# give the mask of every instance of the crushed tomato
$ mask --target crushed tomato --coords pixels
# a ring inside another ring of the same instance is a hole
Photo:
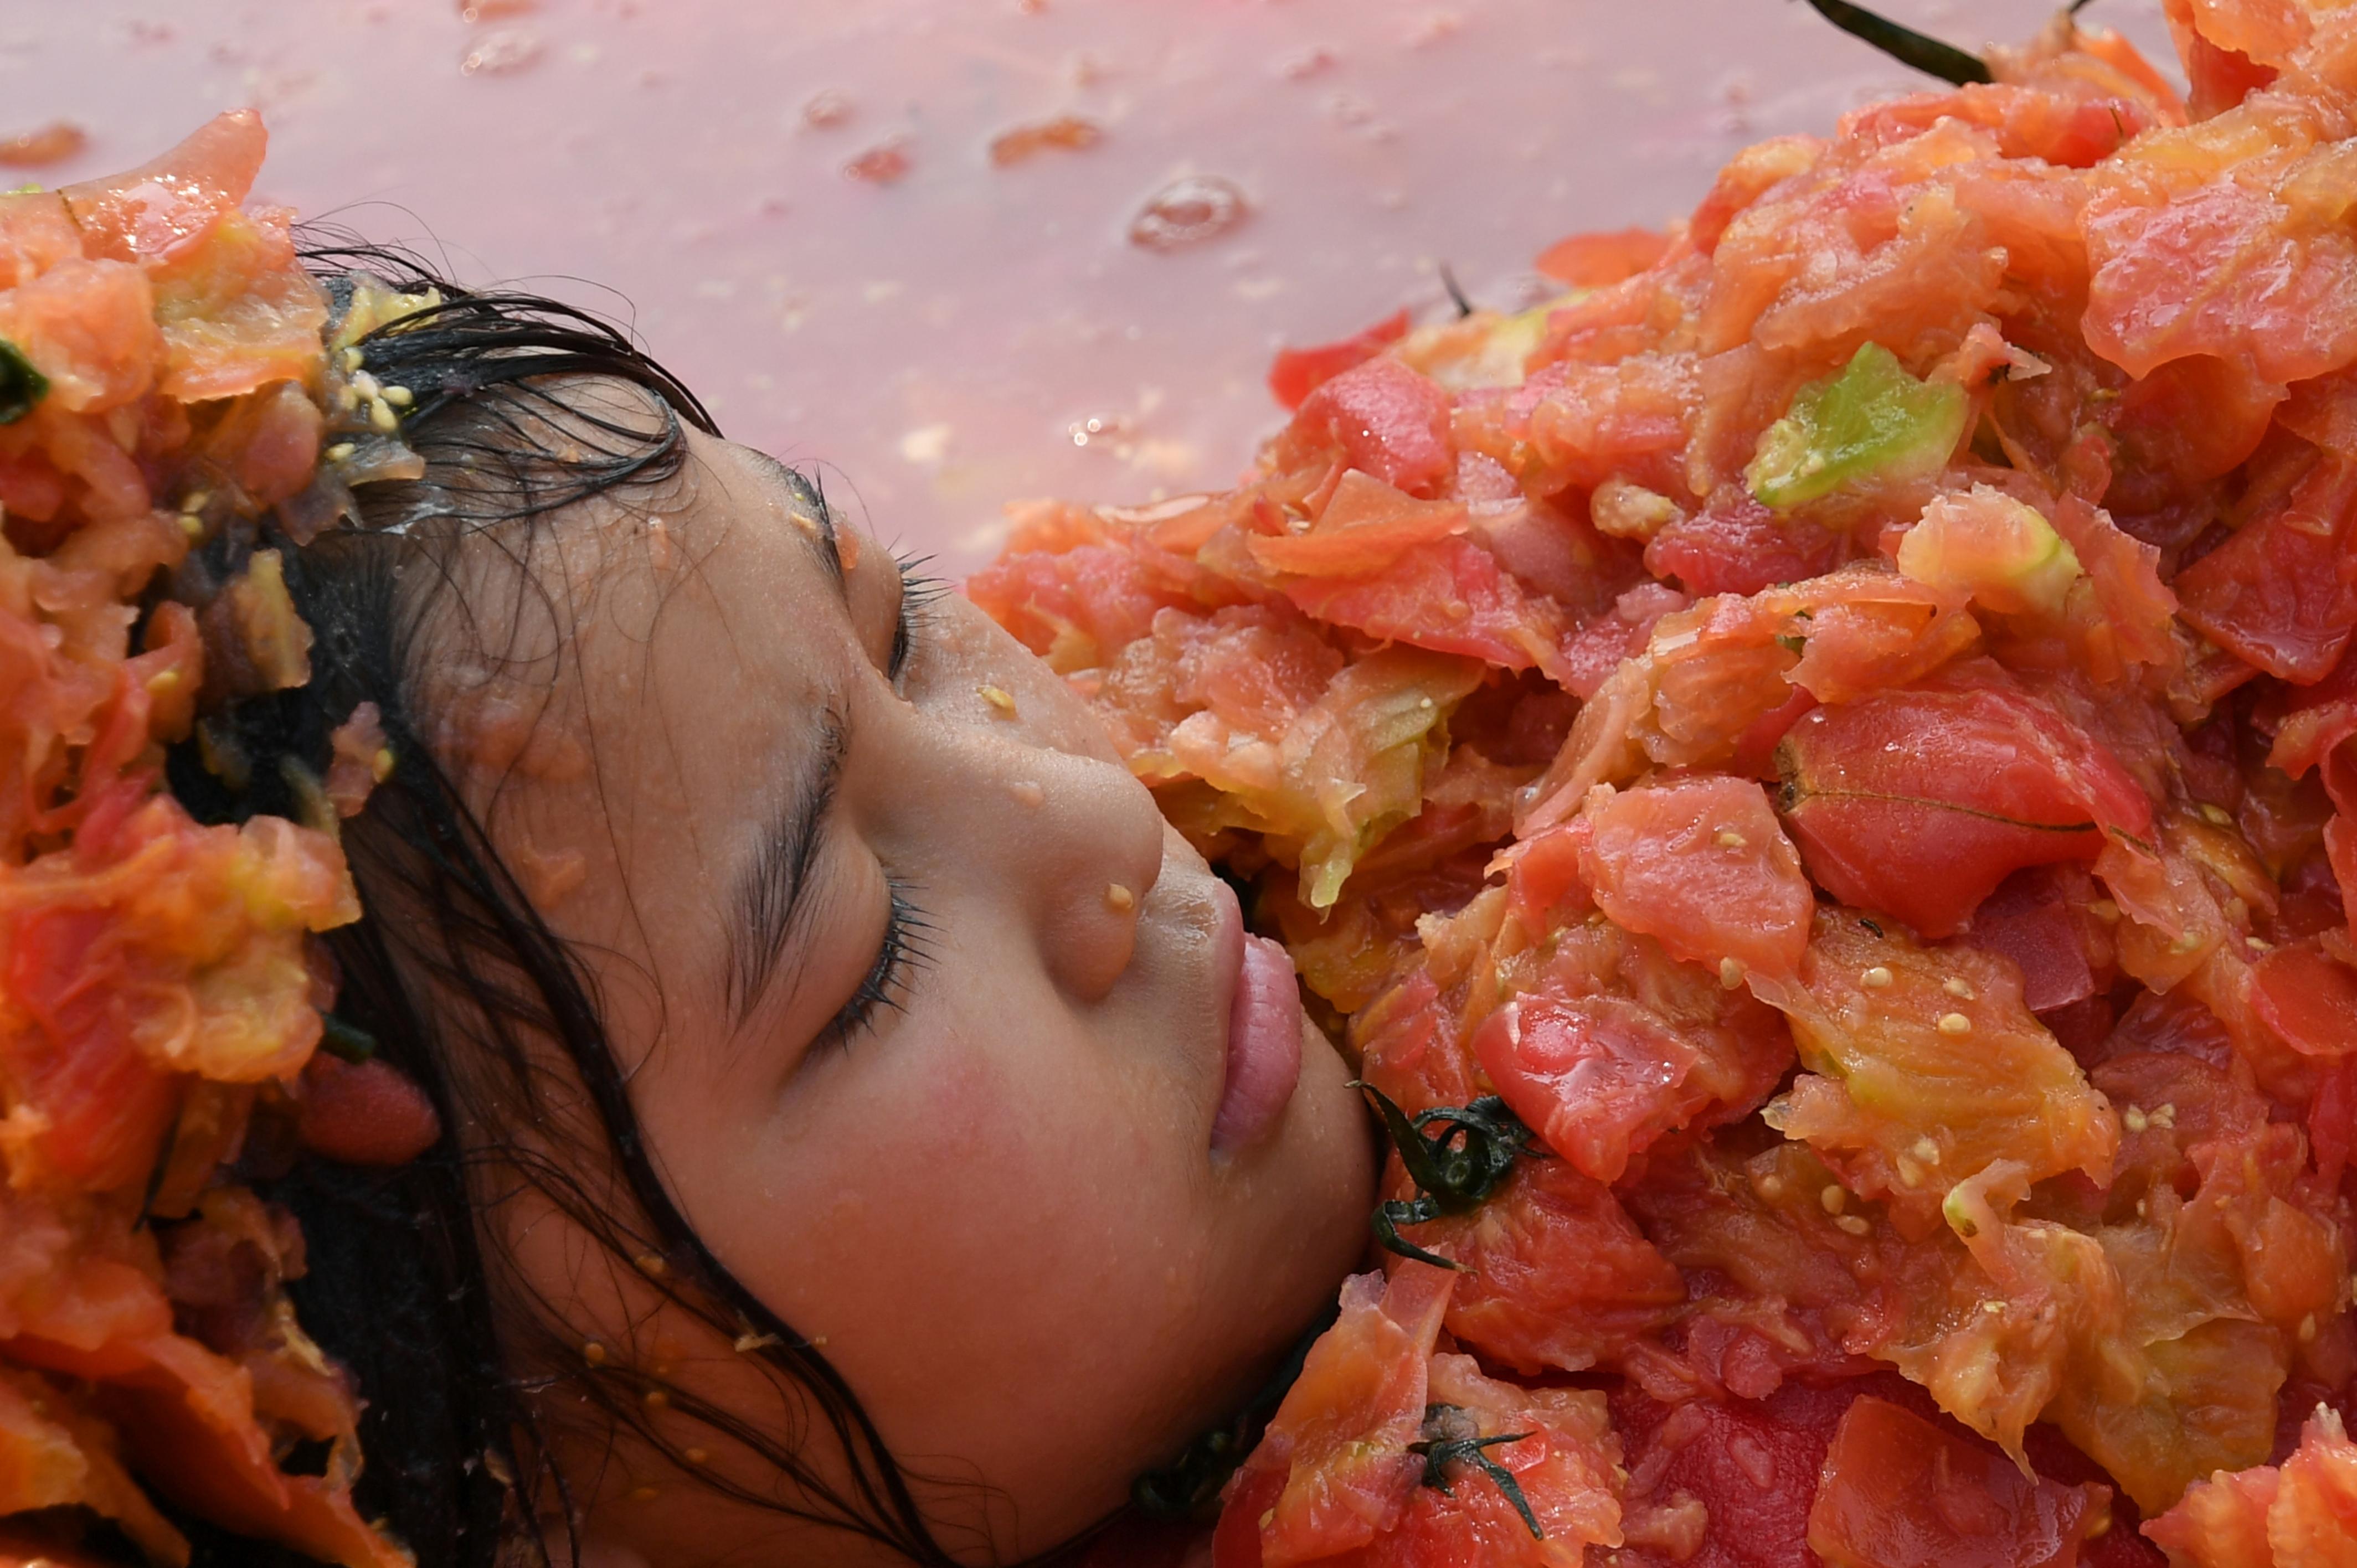
[[[1271,382],[1293,414],[1241,489],[1137,511],[1035,507],[969,592],[1092,701],[1173,822],[1242,886],[1365,1080],[1410,1114],[1482,1101],[1529,1133],[1502,1179],[1417,1223],[1396,1155],[1384,1185],[1401,1241],[1462,1272],[1390,1256],[1388,1289],[1364,1277],[1227,1497],[1220,1564],[1513,1563],[1792,1567],[2357,1564],[2357,1458],[2341,1428],[2356,1367],[2349,1176],[2357,1147],[2357,9],[2304,0],[2205,0],[2168,7],[2193,90],[2189,103],[2116,36],[2059,19],[2031,46],[1990,53],[1996,82],[1911,95],[1743,152],[1668,233],[1577,236],[1540,262],[1570,290],[1540,310],[1369,332],[1280,360]],[[1436,1441],[1527,1428],[1492,1471]],[[1519,1477],[1531,1520],[1501,1509],[1499,1473]]]
[[[187,1563],[191,1548],[165,1509],[345,1568],[407,1568],[411,1555],[355,1509],[360,1392],[304,1332],[285,1289],[305,1268],[295,1221],[238,1183],[231,1165],[257,1121],[296,1121],[335,984],[317,935],[360,914],[325,793],[318,820],[202,826],[162,786],[164,747],[190,736],[199,697],[281,689],[307,680],[309,632],[293,610],[274,552],[251,552],[252,519],[315,488],[323,439],[355,424],[331,353],[393,296],[359,281],[342,328],[297,254],[287,211],[245,204],[266,145],[259,117],[227,113],[156,162],[112,179],[0,195],[0,343],[27,405],[0,411],[0,1562],[83,1563],[72,1521],[96,1515],[154,1564]],[[220,590],[199,610],[150,591],[234,519],[250,546],[215,552]]]

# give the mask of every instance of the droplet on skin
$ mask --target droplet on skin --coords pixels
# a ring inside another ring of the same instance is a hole
[[[533,908],[544,913],[553,910],[586,881],[586,859],[579,850],[568,848],[544,853],[527,842],[512,845],[508,859]]]
[[[991,140],[989,154],[993,165],[1004,167],[1022,163],[1047,150],[1082,151],[1099,145],[1103,134],[1094,123],[1077,116],[1064,115],[1008,130]]]
[[[65,161],[84,150],[89,138],[80,126],[62,120],[37,129],[0,139],[0,166],[14,167],[41,167]]]
[[[462,75],[507,75],[520,72],[534,65],[544,53],[544,43],[533,30],[523,27],[502,27],[480,35],[463,57],[459,66]]]
[[[1168,252],[1196,244],[1235,229],[1250,213],[1249,204],[1240,187],[1221,177],[1189,175],[1175,179],[1154,195],[1134,219],[1129,230],[1130,242],[1150,251]]]
[[[912,166],[903,143],[896,139],[880,145],[853,158],[845,165],[843,172],[847,177],[879,186],[897,183],[909,173]]]
[[[570,782],[587,772],[588,755],[579,741],[552,721],[544,723],[545,702],[523,692],[495,690],[480,693],[456,704],[457,712],[442,725],[436,749],[460,765],[500,778],[513,770],[529,778],[551,783]]]

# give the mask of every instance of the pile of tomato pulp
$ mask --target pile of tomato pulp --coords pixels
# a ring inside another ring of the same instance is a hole
[[[2349,1171],[2357,1135],[2357,953],[2341,893],[2357,856],[2357,11],[2219,0],[2174,8],[2190,102],[2114,36],[2059,24],[2032,47],[1994,55],[1995,83],[1889,101],[1737,156],[1681,229],[1566,241],[1542,265],[1574,287],[1546,308],[1370,333],[1278,360],[1271,386],[1296,413],[1239,489],[1141,509],[1019,508],[1009,549],[968,591],[1092,702],[1169,817],[1254,896],[1369,1085],[1404,1112],[1384,1193],[1400,1247],[1359,1280],[1224,1502],[1219,1564],[2114,1565],[2357,1563]],[[1476,1187],[1425,1182],[1478,1143],[1510,1155]]]
[[[290,607],[278,553],[255,547],[255,519],[275,506],[285,527],[333,502],[319,451],[345,433],[391,452],[353,389],[348,345],[388,298],[360,286],[339,320],[297,257],[285,211],[242,206],[265,150],[262,124],[251,113],[224,115],[156,164],[107,181],[0,195],[0,1557],[78,1562],[70,1533],[19,1534],[19,1514],[59,1527],[83,1509],[109,1521],[153,1563],[186,1563],[190,1549],[157,1500],[242,1534],[277,1541],[344,1568],[403,1568],[411,1559],[353,1509],[358,1396],[297,1324],[283,1286],[303,1271],[303,1241],[288,1217],[258,1199],[229,1163],[298,1136],[366,1158],[406,1083],[317,1054],[335,976],[311,937],[359,915],[336,830],[390,762],[371,707],[337,732],[338,762],[311,786],[316,820],[201,826],[161,787],[162,746],[188,737],[217,702],[304,684],[310,635]],[[224,777],[242,760],[207,752]]]

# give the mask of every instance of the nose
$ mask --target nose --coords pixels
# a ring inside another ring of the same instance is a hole
[[[1131,963],[1138,922],[1159,882],[1166,832],[1149,793],[1122,765],[1056,751],[1034,750],[1005,758],[1004,812],[995,843],[985,853],[1033,924],[1042,959],[1058,987],[1079,1001],[1094,1001],[1108,993]]]
[[[1110,990],[1131,963],[1138,925],[1159,880],[1167,830],[1150,792],[1128,769],[1095,716],[1062,680],[964,601],[954,601],[937,637],[936,656],[921,693],[913,693],[941,750],[931,761],[911,757],[910,767],[942,770],[955,787],[930,791],[952,816],[936,816],[931,832],[955,851],[962,874],[986,879],[994,906],[1029,925],[1045,967],[1059,988],[1078,1001],[1095,1001]]]

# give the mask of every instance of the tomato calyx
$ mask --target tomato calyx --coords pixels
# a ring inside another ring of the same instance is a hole
[[[1959,87],[1994,81],[1995,77],[1983,58],[1892,21],[1846,0],[1810,0],[1811,6],[1834,26],[1878,49],[1899,62]]]
[[[1257,1445],[1280,1404],[1300,1377],[1311,1347],[1334,1326],[1340,1316],[1339,1304],[1329,1303],[1308,1327],[1265,1385],[1235,1416],[1199,1434],[1170,1464],[1137,1477],[1131,1485],[1131,1505],[1146,1519],[1165,1523],[1203,1521],[1216,1517],[1226,1483]]]
[[[18,348],[4,339],[0,339],[0,424],[13,424],[29,415],[49,390],[48,380]]]
[[[1528,1432],[1480,1436],[1472,1418],[1460,1407],[1442,1402],[1426,1405],[1423,1430],[1426,1436],[1407,1445],[1407,1453],[1421,1455],[1426,1463],[1419,1484],[1454,1498],[1448,1467],[1460,1464],[1472,1466],[1495,1484],[1526,1525],[1534,1540],[1544,1541],[1544,1533],[1513,1474],[1484,1452],[1490,1447],[1522,1441],[1531,1435]]]
[[[1461,1107],[1439,1106],[1410,1115],[1375,1086],[1360,1080],[1352,1085],[1369,1097],[1416,1190],[1412,1198],[1388,1200],[1378,1206],[1371,1222],[1380,1245],[1398,1255],[1462,1273],[1463,1265],[1413,1245],[1399,1234],[1398,1226],[1426,1223],[1446,1214],[1465,1214],[1486,1201],[1508,1177],[1519,1157],[1533,1150],[1533,1133],[1497,1095],[1482,1096]],[[1444,1130],[1429,1136],[1423,1129],[1436,1124]]]
[[[370,1060],[379,1048],[373,1035],[333,1013],[322,1013],[320,1047],[344,1061],[355,1065]]]

